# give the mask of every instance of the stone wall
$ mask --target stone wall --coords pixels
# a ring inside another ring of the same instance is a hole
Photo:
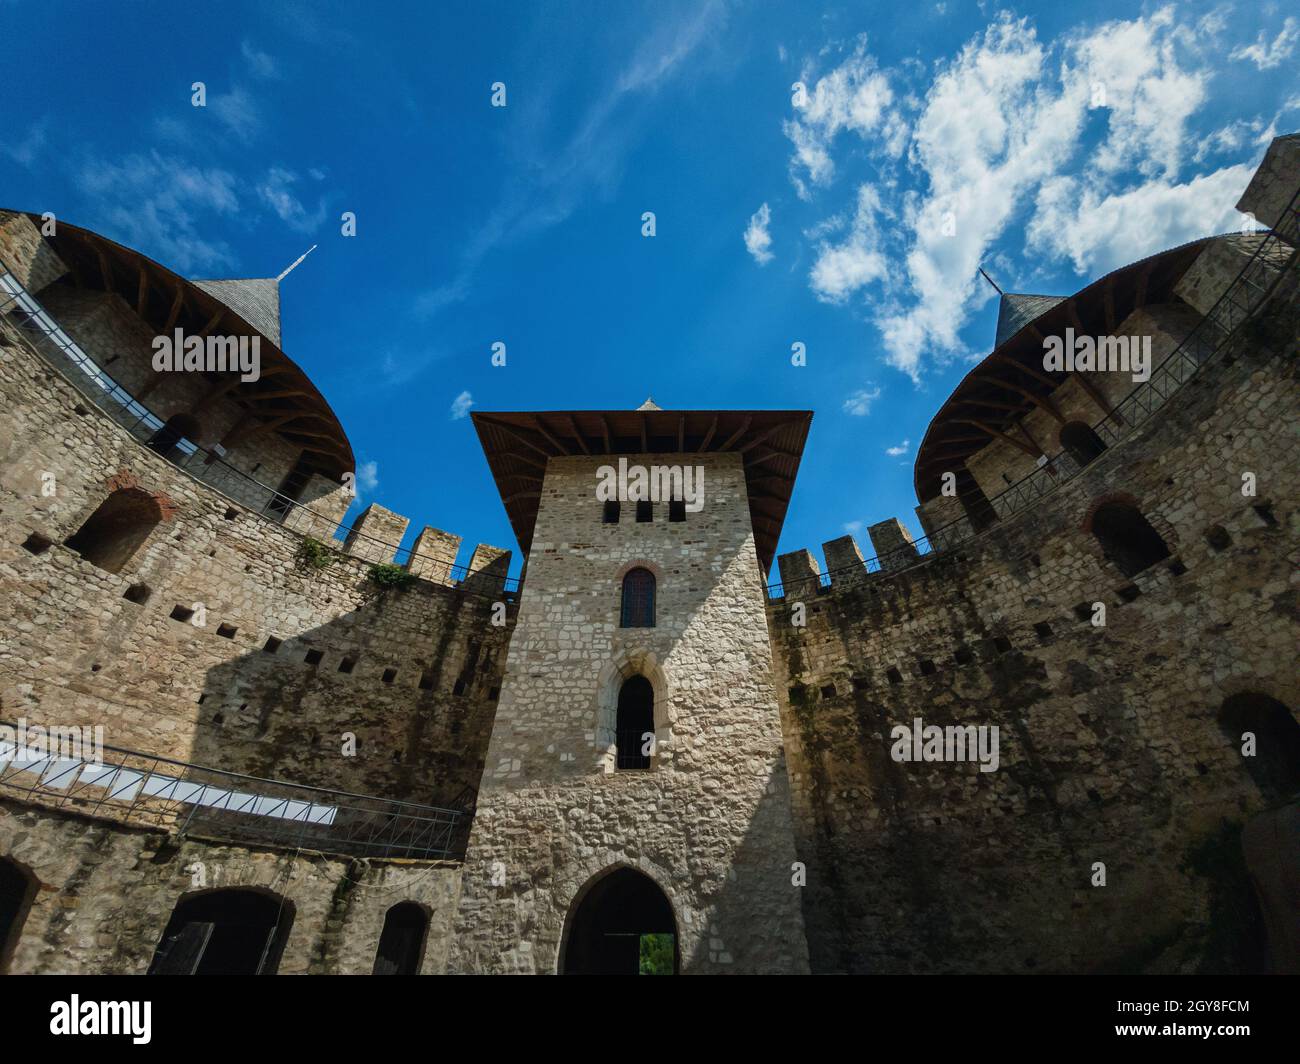
[[[683,972],[795,972],[807,970],[807,957],[792,866],[795,859],[786,772],[766,633],[762,592],[740,455],[628,455],[629,465],[704,464],[705,508],[670,523],[667,503],[654,504],[654,522],[637,523],[633,503],[623,502],[620,523],[604,525],[595,492],[598,458],[552,458],[548,464],[529,562],[528,581],[511,646],[467,860],[452,963],[457,972],[557,972],[567,919],[585,886],[614,867],[635,867],[659,884],[673,906]],[[653,685],[656,746],[651,769],[613,770],[615,705],[623,679],[637,673]],[[657,578],[656,627],[620,628],[621,578],[635,565],[650,568]]]
[[[806,596],[807,627],[796,627],[793,595],[769,605],[769,617],[792,783],[800,859],[810,866],[804,909],[814,970],[866,972],[941,971],[1245,971],[1258,964],[1258,926],[1237,840],[1241,824],[1268,803],[1217,715],[1226,698],[1246,691],[1267,695],[1294,709],[1300,701],[1294,547],[1300,528],[1300,440],[1290,430],[1296,395],[1293,319],[1289,351],[1244,350],[1185,387],[1166,409],[1049,496],[969,542],[908,569]],[[1107,560],[1086,525],[1095,502],[1118,493],[1132,498],[1165,540],[1172,556],[1130,579]],[[927,724],[999,727],[1000,767],[983,774],[975,764],[897,762],[890,757],[891,728],[919,718]],[[1257,475],[1257,496],[1242,496],[1243,471]],[[1106,626],[1091,624],[1093,602],[1106,604]],[[1105,862],[1106,886],[1092,886],[1094,862]]]
[[[430,923],[420,972],[431,975],[446,971],[451,922],[459,892],[460,866],[441,862],[366,862],[298,852],[257,850],[127,830],[118,825],[60,815],[0,800],[0,854],[14,861],[39,882],[6,972],[17,974],[145,974],[177,901],[196,890],[238,887],[259,889],[284,899],[293,908],[293,920],[278,968],[279,974],[371,974],[387,909],[400,902],[415,902],[426,909]]]
[[[301,534],[245,510],[132,440],[24,346],[0,346],[0,611],[7,635],[0,641],[0,718],[69,725],[103,725],[105,743],[218,768],[424,803],[452,800],[478,785],[512,621],[513,604],[501,625],[492,624],[492,597],[422,580],[407,590],[378,588],[363,560],[335,551],[319,570],[303,563]],[[161,501],[170,518],[157,526],[120,572],[107,572],[64,545],[116,485],[130,482]],[[356,756],[344,756],[345,734],[357,739]]]

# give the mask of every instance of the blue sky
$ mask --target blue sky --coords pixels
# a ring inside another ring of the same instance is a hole
[[[974,268],[981,262],[1005,290],[1066,294],[1130,260],[1242,222],[1232,208],[1271,136],[1300,129],[1299,19],[1274,3],[1084,4],[1005,8],[995,4],[557,3],[373,5],[105,4],[0,0],[0,33],[12,44],[0,69],[0,206],[46,212],[104,233],[191,277],[274,276],[314,242],[321,246],[282,286],[284,345],[335,407],[361,464],[362,495],[410,517],[464,535],[463,562],[478,540],[517,549],[465,410],[633,408],[650,393],[663,408],[812,408],[814,422],[780,550],[807,547],[894,515],[915,530],[911,459],[934,411],[992,340],[997,302]],[[191,107],[192,82],[206,83],[207,107]],[[356,212],[357,236],[340,235],[342,212]],[[489,365],[495,341],[507,344],[507,367]],[[807,366],[789,364],[793,342],[806,344]],[[506,107],[491,107],[492,83],[505,83]],[[643,212],[655,212],[656,236],[642,237]]]

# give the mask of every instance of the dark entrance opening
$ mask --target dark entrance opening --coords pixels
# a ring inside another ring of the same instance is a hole
[[[423,957],[428,924],[428,916],[422,907],[412,902],[403,902],[391,907],[387,912],[379,943],[373,970],[374,975],[404,975],[417,974]]]
[[[1284,704],[1266,695],[1250,692],[1232,696],[1225,700],[1219,712],[1220,727],[1240,756],[1243,743],[1242,734],[1250,731],[1255,737],[1255,756],[1242,758],[1243,765],[1264,797],[1271,802],[1285,799],[1300,791],[1300,724]]]
[[[1061,428],[1059,436],[1062,446],[1080,467],[1086,466],[1105,451],[1106,445],[1092,428],[1083,422],[1076,421],[1068,423]]]
[[[1130,577],[1136,575],[1162,559],[1169,557],[1169,550],[1162,537],[1140,512],[1132,505],[1116,502],[1103,504],[1092,514],[1091,529],[1105,555],[1121,572]]]
[[[191,415],[179,413],[170,417],[154,434],[147,443],[148,447],[171,461],[179,461],[185,457],[185,451],[179,446],[182,440],[187,439],[197,447],[196,439],[202,431],[199,420]]]
[[[677,974],[680,964],[675,921],[670,903],[660,888],[644,874],[628,868],[620,868],[606,875],[590,887],[570,917],[562,968],[562,974]]]
[[[293,918],[293,906],[275,896],[251,890],[231,889],[212,891],[184,899],[177,905],[160,941],[148,974],[191,974],[242,975],[275,974]]]
[[[654,733],[654,718],[653,714],[654,696],[653,687],[644,676],[637,675],[628,678],[620,689],[617,708],[616,733],[616,769],[647,769],[651,767],[651,757],[642,751],[650,740],[645,737]]]
[[[0,857],[0,972],[7,972],[9,961],[16,947],[22,925],[36,890],[36,881],[14,862]]]
[[[981,532],[996,522],[998,518],[993,506],[976,480],[966,467],[962,466],[955,470],[955,489],[958,500],[975,532]]]
[[[293,466],[284,478],[277,492],[268,503],[265,512],[278,520],[283,521],[301,496],[313,472],[312,465],[304,453],[298,457]]]
[[[138,488],[124,488],[112,492],[64,545],[80,554],[87,561],[109,572],[118,573],[128,563],[162,519],[162,507],[150,493]]]

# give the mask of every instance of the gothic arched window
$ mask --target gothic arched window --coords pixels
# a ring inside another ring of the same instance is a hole
[[[622,590],[621,620],[620,626],[624,628],[655,628],[655,606],[656,584],[654,575],[647,569],[638,567],[631,570],[624,576]]]

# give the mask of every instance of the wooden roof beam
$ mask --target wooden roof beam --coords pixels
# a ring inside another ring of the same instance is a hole
[[[591,452],[579,429],[575,418],[570,414],[567,419],[575,438],[584,454],[590,456]]]
[[[701,454],[705,453],[714,436],[718,426],[718,416],[714,415],[711,424],[696,453]]]
[[[539,416],[534,415],[532,419],[533,425],[541,435],[564,455],[571,455],[572,451],[564,445],[554,436],[549,432]]]
[[[174,298],[164,327],[162,331],[164,335],[171,333],[178,317],[183,304],[184,290],[184,284],[178,284]]]
[[[148,290],[148,280],[146,271],[142,261],[139,267],[139,279],[137,295],[136,308],[137,315],[143,318]]]
[[[752,423],[752,416],[747,416],[741,425],[722,445],[718,451],[726,451],[730,449],[731,445],[737,441],[749,428]]]
[[[960,421],[958,423],[970,424],[982,430],[992,437],[999,439],[1013,446],[1034,458],[1038,458],[1041,452],[1032,449],[1029,445],[982,422],[974,420]]]
[[[535,444],[506,424],[487,418],[482,419],[504,434],[541,455],[548,460],[554,455]]]

